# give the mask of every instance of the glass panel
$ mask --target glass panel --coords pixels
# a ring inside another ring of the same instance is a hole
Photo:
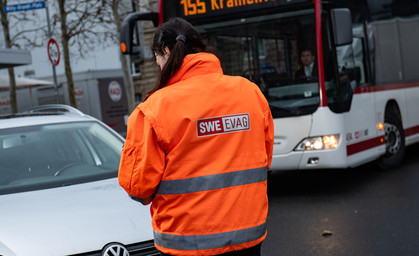
[[[59,186],[102,179],[106,177],[116,177],[123,143],[121,139],[97,122],[82,122],[78,123],[52,124],[2,130],[0,134],[0,191],[15,191],[36,189]]]
[[[398,0],[367,0],[368,6],[370,10],[371,20],[387,20],[396,17],[409,17],[417,15],[419,12],[419,1],[415,0],[402,0],[404,1]]]
[[[353,90],[356,86],[357,82],[356,83],[355,67],[353,50],[352,45],[346,45],[342,46],[336,47],[336,52],[337,56],[338,66],[339,82],[341,86],[341,93],[340,91],[341,100],[344,101],[351,97]]]
[[[274,117],[286,117],[313,113],[319,105],[319,90],[315,52],[311,49],[315,49],[315,28],[313,11],[303,11],[305,12],[283,14],[279,15],[260,17],[252,19],[245,19],[222,23],[212,24],[199,27],[201,33],[206,37],[210,44],[216,47],[219,51],[223,69],[225,74],[243,76],[256,83],[268,99]],[[314,74],[302,79],[298,75],[301,71],[304,75],[303,60],[299,53],[308,49],[312,54],[309,65]]]
[[[361,11],[355,8],[351,9],[352,21],[353,43],[347,45],[335,47],[333,40],[333,34],[330,21],[327,14],[323,15],[323,50],[325,69],[326,93],[328,105],[333,112],[340,113],[345,112],[350,110],[353,92],[355,88],[368,82],[366,59],[364,55],[366,51],[364,47],[365,43],[363,25],[363,15]]]

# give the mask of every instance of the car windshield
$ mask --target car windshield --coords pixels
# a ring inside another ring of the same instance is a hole
[[[117,176],[123,140],[101,124],[97,122],[74,122],[70,123],[50,124],[4,129],[0,130],[0,194],[12,193],[63,186],[93,181]]]
[[[257,84],[265,95],[271,108],[273,116],[277,118],[310,114],[316,110],[319,104],[319,88],[315,54],[315,22],[313,10],[300,11],[253,18],[236,20],[199,26],[199,30],[210,44],[216,46],[221,60],[224,73],[228,75],[236,75],[245,77]],[[305,71],[305,64],[309,71]],[[302,55],[309,55],[303,58]]]

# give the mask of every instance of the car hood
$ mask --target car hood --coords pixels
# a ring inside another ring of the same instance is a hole
[[[107,244],[113,242],[128,244],[140,242],[153,239],[149,207],[136,202],[129,198],[127,194],[118,184],[117,178],[51,189],[5,195],[0,196],[0,255],[17,255],[21,256],[30,255],[66,255],[101,250]]]

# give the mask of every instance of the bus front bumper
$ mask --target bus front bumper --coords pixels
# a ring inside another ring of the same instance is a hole
[[[293,151],[286,154],[273,155],[270,171],[293,170],[298,170],[321,169],[340,169],[349,167],[347,162],[346,151],[338,149],[328,150],[304,151]]]

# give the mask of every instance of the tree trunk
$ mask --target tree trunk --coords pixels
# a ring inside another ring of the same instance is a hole
[[[130,114],[134,109],[135,107],[135,94],[133,84],[131,77],[130,70],[127,61],[126,57],[119,50],[119,56],[123,73],[123,79],[125,86],[125,91],[127,96],[128,110]],[[121,23],[121,19],[118,11],[118,7],[120,0],[112,0],[112,9],[115,22],[117,29],[117,35],[120,35]]]
[[[73,79],[71,66],[70,62],[69,47],[69,38],[67,28],[67,14],[65,11],[65,4],[66,0],[59,0],[58,2],[60,14],[61,32],[62,36],[63,54],[65,68],[65,72],[67,83],[68,93],[69,97],[70,105],[74,107],[77,107],[74,91],[74,83]]]
[[[5,41],[6,48],[10,48],[12,47],[12,43],[10,38],[9,23],[8,21],[6,11],[5,13],[4,8],[7,4],[7,0],[0,0],[0,13],[3,30]],[[10,97],[10,101],[12,113],[17,113],[18,111],[17,103],[16,90],[16,83],[14,69],[15,68],[11,67],[9,68],[8,69],[9,79],[10,89],[9,87]]]
[[[12,67],[8,68],[9,80],[10,87],[9,89],[10,95],[10,99],[11,109],[12,113],[17,113],[18,111],[17,101],[16,90],[16,82],[14,69],[15,68]]]

